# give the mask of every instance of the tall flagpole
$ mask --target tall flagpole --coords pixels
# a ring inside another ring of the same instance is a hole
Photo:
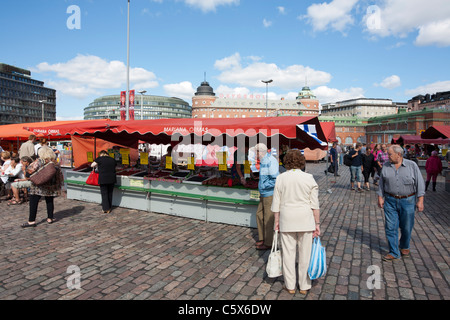
[[[129,120],[129,72],[130,66],[129,62],[130,58],[130,0],[128,0],[128,7],[127,36],[127,82],[126,101],[126,120]]]

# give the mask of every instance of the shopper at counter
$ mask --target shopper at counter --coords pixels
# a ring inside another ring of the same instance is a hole
[[[99,156],[91,165],[92,168],[98,167],[99,178],[99,182],[101,194],[102,202],[102,207],[103,213],[110,213],[112,208],[112,201],[114,186],[116,182],[116,161],[110,157],[107,151],[103,150],[99,152]]]
[[[248,150],[249,150],[247,146],[243,147],[245,148],[240,148],[236,149],[233,155],[233,165],[231,169],[232,178],[239,178],[241,185],[245,185],[246,182],[244,172],[244,168],[245,160],[247,159],[248,155]]]
[[[161,157],[160,165],[160,169],[164,170],[165,168],[166,170],[166,157],[172,157],[172,170],[176,170],[177,166],[177,165],[172,156],[172,150],[173,150],[172,146],[169,146],[167,149],[166,154]]]
[[[260,143],[255,146],[256,158],[260,161],[259,180],[258,188],[260,193],[260,202],[256,214],[258,233],[259,240],[256,244],[258,250],[266,250],[271,248],[274,230],[274,215],[271,209],[275,184],[277,176],[279,175],[279,164],[276,158],[269,153],[266,145]]]

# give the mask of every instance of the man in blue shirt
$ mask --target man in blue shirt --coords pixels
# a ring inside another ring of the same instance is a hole
[[[274,215],[271,210],[274,188],[277,176],[279,175],[279,164],[276,158],[267,152],[267,145],[260,143],[255,146],[256,158],[260,161],[259,178],[258,188],[260,193],[260,202],[256,214],[258,233],[259,240],[256,244],[258,250],[266,250],[271,248],[273,239],[274,225]]]

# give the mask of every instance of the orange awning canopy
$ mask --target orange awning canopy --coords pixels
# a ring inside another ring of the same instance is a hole
[[[239,136],[252,137],[264,136],[269,139],[278,138],[281,145],[290,142],[291,147],[303,148],[307,147],[314,148],[327,148],[321,141],[327,141],[317,117],[265,117],[263,118],[236,118],[232,119],[226,118],[203,119],[189,118],[122,121],[100,120],[92,120],[81,122],[65,124],[57,124],[49,126],[42,126],[24,125],[24,129],[53,136],[76,135],[97,137],[107,141],[129,146],[135,146],[139,140],[154,143],[166,144],[182,142],[191,143],[196,137],[202,137],[202,142],[210,143],[220,136],[228,141],[227,137],[235,138]],[[192,139],[179,140],[188,136]]]

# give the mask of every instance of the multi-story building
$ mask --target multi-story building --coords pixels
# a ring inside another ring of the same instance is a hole
[[[411,111],[415,111],[422,110],[425,108],[430,109],[434,109],[434,108],[450,110],[450,90],[445,92],[438,92],[434,94],[419,95],[414,97],[408,101],[408,109]]]
[[[426,109],[408,112],[404,107],[398,109],[397,113],[393,114],[368,118],[362,118],[355,116],[351,117],[325,116],[319,116],[320,122],[335,122],[335,129],[338,142],[347,145],[351,145],[357,142],[368,143],[391,143],[392,139],[400,137],[402,135],[419,135],[431,126],[450,125],[450,112],[442,108]]]
[[[355,116],[351,117],[325,116],[320,116],[319,119],[322,122],[334,122],[335,126],[336,138],[339,144],[352,145],[357,142],[366,143],[366,126],[369,119],[364,119]]]
[[[427,108],[422,110],[407,112],[401,109],[400,108],[397,114],[371,118],[367,120],[367,123],[365,128],[367,140],[368,143],[391,143],[392,139],[400,137],[402,135],[414,135],[418,136],[427,129],[432,126],[450,125],[450,113],[448,110],[437,108],[429,109]]]
[[[354,117],[367,118],[392,114],[396,114],[399,107],[400,108],[405,108],[408,106],[404,103],[396,103],[389,99],[380,99],[358,98],[332,103],[322,104],[321,116]]]
[[[207,81],[201,83],[192,99],[192,118],[237,118],[260,117],[271,116],[288,116],[309,115],[313,116],[319,114],[319,102],[308,87],[303,87],[296,100],[286,100],[282,98],[279,100],[266,99],[266,96],[262,94],[220,94],[217,96],[212,88]]]
[[[5,64],[0,63],[0,125],[18,123],[22,123],[46,121],[56,121],[56,90],[45,87],[43,81],[36,80],[31,78],[31,71]]]
[[[140,120],[142,115],[142,120],[150,119],[173,118],[191,118],[192,109],[188,102],[178,98],[148,95],[136,95],[134,106],[134,110],[135,120]],[[103,119],[108,118],[112,120],[120,120],[120,95],[107,95],[96,99],[84,109],[84,120]],[[141,106],[141,100],[142,102],[142,109]]]

